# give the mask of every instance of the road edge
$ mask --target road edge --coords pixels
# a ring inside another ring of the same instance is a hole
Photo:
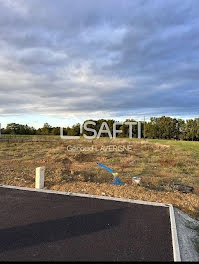
[[[176,224],[174,210],[173,205],[169,204],[170,219],[171,227],[172,242],[173,246],[173,251],[174,261],[177,262],[181,261],[180,250],[179,245],[179,241],[177,233],[177,229]]]

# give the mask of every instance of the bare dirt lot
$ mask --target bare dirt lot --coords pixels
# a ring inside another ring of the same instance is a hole
[[[45,175],[45,188],[49,189],[73,192],[89,193],[92,194],[160,202],[170,203],[199,220],[199,142],[189,142],[154,140],[140,140],[118,139],[113,140],[107,139],[94,140],[94,141],[82,139],[78,141],[74,140],[62,140],[58,138],[50,137],[45,141],[38,140],[15,142],[0,142],[0,184],[5,184],[19,186],[34,187],[35,173],[35,168],[39,166],[45,166],[46,170]],[[106,165],[111,167],[114,171],[119,173],[121,180],[126,183],[124,186],[116,186],[109,184],[112,180],[112,175],[98,166],[96,162],[101,162]],[[194,186],[194,193],[182,193],[174,190],[173,185],[177,183]],[[137,176],[142,178],[140,186],[132,185],[132,177]],[[130,146],[128,150],[124,149]]]

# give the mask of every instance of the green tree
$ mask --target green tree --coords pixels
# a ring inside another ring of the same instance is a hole
[[[44,123],[44,125],[41,131],[43,135],[50,135],[52,130],[52,128],[48,123]]]

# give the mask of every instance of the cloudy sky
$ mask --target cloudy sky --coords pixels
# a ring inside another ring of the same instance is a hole
[[[0,122],[4,125],[12,121],[31,125],[40,126],[46,121],[53,125],[62,125],[64,121],[74,123],[81,119],[106,117],[121,119],[134,116],[143,117],[166,115],[181,117],[185,118],[199,116],[199,1],[193,0],[186,1],[176,0],[167,1],[119,0],[9,0],[0,0]]]

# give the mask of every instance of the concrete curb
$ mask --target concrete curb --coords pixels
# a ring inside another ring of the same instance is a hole
[[[123,202],[127,202],[139,204],[156,206],[169,207],[169,204],[160,203],[154,202],[150,202],[139,200],[127,199],[112,197],[104,196],[94,195],[79,193],[66,192],[50,190],[40,189],[36,189],[32,188],[22,187],[7,185],[0,185],[0,187],[8,188],[13,189],[23,190],[30,191],[48,193],[58,194],[62,195],[75,196],[89,198],[93,198],[107,200],[111,200]]]
[[[169,208],[170,219],[171,227],[172,244],[173,250],[174,261],[181,261],[179,245],[178,239],[177,232],[175,217],[173,206],[174,205],[169,204],[153,202],[149,202],[140,200],[127,199],[111,197],[106,196],[102,196],[86,194],[78,193],[66,192],[50,190],[38,189],[23,187],[14,186],[6,185],[0,185],[0,187],[4,188],[21,190],[28,191],[38,192],[54,194],[70,196],[82,197],[87,198],[92,198],[105,200],[109,200],[121,202],[125,202],[138,204],[156,206],[166,207]]]
[[[174,212],[173,205],[169,205],[170,219],[171,225],[171,229],[172,239],[173,249],[174,261],[181,261],[180,251],[177,233],[177,229],[176,225],[175,216]]]

